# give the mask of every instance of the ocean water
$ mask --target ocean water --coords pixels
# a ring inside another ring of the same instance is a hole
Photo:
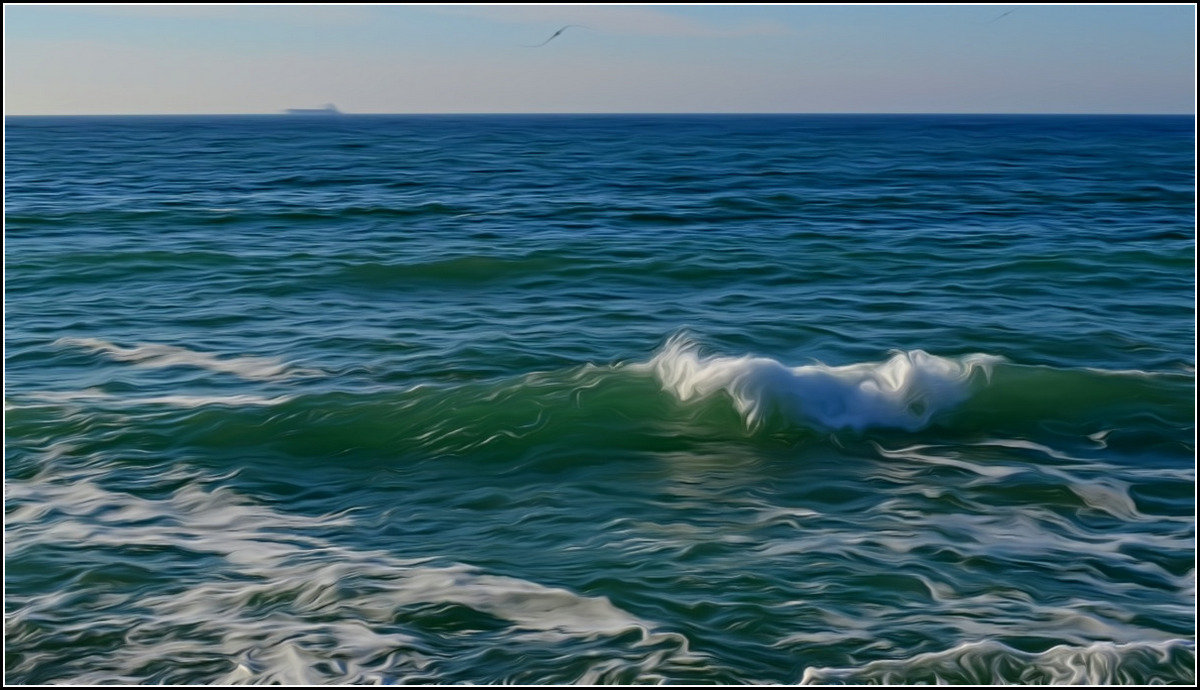
[[[10,683],[1192,683],[1195,679],[1195,146],[1193,117],[848,116],[455,116],[7,118],[5,160],[5,680]]]

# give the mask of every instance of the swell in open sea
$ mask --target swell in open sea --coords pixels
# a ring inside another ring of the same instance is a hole
[[[5,300],[5,682],[19,684],[270,683],[1193,684],[1195,680],[1195,119],[1170,116],[763,116],[6,117]]]

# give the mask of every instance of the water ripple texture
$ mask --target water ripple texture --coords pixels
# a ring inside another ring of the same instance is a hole
[[[5,333],[5,682],[17,684],[1195,684],[1195,140],[1190,116],[561,116],[126,117],[6,118]]]

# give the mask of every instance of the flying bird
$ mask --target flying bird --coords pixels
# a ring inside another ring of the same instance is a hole
[[[523,47],[534,48],[544,46],[558,36],[563,33],[566,29],[574,27],[581,28],[590,28],[582,25],[565,25],[554,32],[551,36],[541,43],[536,45],[528,45]]]
[[[1016,10],[1015,9],[1011,9],[985,23],[989,24],[993,23],[1007,16]]]

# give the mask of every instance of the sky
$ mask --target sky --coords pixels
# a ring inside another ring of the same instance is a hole
[[[1155,5],[1044,5],[1040,4],[870,5],[103,5],[4,5],[4,114],[208,114],[269,113],[333,103],[346,113],[732,112],[863,113],[1195,113],[1196,11],[1191,3]],[[544,45],[537,47],[564,25],[572,25]]]

